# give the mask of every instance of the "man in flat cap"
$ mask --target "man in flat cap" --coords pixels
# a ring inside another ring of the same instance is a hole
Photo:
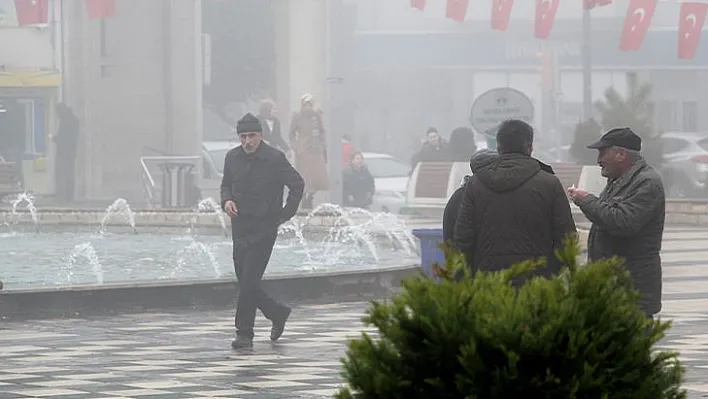
[[[598,141],[587,147],[599,151],[597,161],[601,168],[601,172],[608,182],[602,193],[597,197],[579,188],[568,188],[570,197],[592,224],[588,241],[588,249],[590,262],[617,256],[624,259],[626,267],[630,273],[635,286],[642,294],[640,305],[650,319],[661,310],[662,282],[662,274],[660,254],[665,220],[665,195],[663,183],[658,173],[640,156],[641,138],[628,128],[617,128],[608,132]]]
[[[286,154],[262,141],[262,125],[258,118],[248,112],[236,125],[241,145],[228,152],[225,159],[223,179],[221,185],[221,206],[231,219],[233,243],[233,258],[240,289],[235,320],[237,338],[231,343],[234,349],[250,348],[253,344],[256,309],[260,309],[265,317],[272,321],[271,340],[276,341],[282,334],[291,309],[269,297],[261,287],[261,281],[273,249],[279,225],[293,217],[296,213],[304,192],[304,181],[286,158]],[[283,200],[285,185],[289,190],[285,206]]]

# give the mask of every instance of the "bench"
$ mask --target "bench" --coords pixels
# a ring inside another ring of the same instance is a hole
[[[16,164],[7,162],[0,162],[0,198],[4,197],[8,195],[17,194],[23,192],[17,171]]]

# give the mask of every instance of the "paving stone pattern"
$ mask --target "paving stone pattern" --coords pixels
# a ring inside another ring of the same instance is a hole
[[[270,325],[259,316],[256,330],[257,338],[254,350],[249,352],[233,352],[229,345],[233,335],[233,312],[185,312],[140,314],[90,319],[69,319],[6,323],[0,324],[0,398],[301,398],[331,397],[341,385],[339,358],[343,355],[347,338],[354,337],[364,330],[360,321],[367,303],[351,303],[296,307],[285,334],[276,344],[268,340]],[[708,230],[672,229],[667,233],[664,256],[664,310],[661,317],[674,319],[674,326],[661,347],[680,351],[688,373],[686,386],[692,398],[708,397],[708,245]]]

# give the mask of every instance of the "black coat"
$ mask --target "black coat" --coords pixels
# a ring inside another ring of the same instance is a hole
[[[365,165],[358,170],[356,170],[350,166],[343,172],[343,186],[344,202],[346,206],[359,207],[366,207],[371,205],[373,196],[375,191],[375,180]],[[349,198],[350,196],[354,198],[351,201]]]
[[[580,209],[592,224],[588,241],[588,253],[590,262],[617,256],[623,259],[636,287],[643,295],[639,306],[650,315],[661,311],[662,286],[661,251],[665,217],[665,191],[659,174],[641,158],[635,164],[633,168],[620,178],[609,182],[599,197],[592,195],[576,202]]]
[[[280,224],[292,218],[296,213],[304,191],[304,180],[286,158],[284,153],[263,142],[253,154],[247,154],[240,146],[233,149],[226,155],[223,178],[221,185],[221,201],[222,209],[228,200],[234,201],[238,210],[238,215],[232,219],[232,230],[234,240],[252,237],[256,240],[263,235],[273,233]],[[284,186],[290,189],[285,206],[283,206]]]
[[[418,152],[412,157],[411,164],[412,169],[415,169],[418,163],[423,162],[451,162],[451,156],[448,145],[445,141],[441,140],[439,146],[435,147],[427,143],[424,143],[420,151]]]
[[[271,146],[275,147],[287,152],[290,149],[287,143],[282,136],[281,129],[281,124],[279,119],[275,117],[270,118],[273,122],[273,126],[272,130],[267,122],[267,118],[260,116],[258,118],[261,123],[263,133],[263,140],[267,141]]]
[[[559,266],[554,257],[555,250],[562,247],[567,235],[576,231],[566,192],[558,178],[545,170],[537,160],[520,154],[505,154],[472,176],[466,186],[455,228],[455,246],[465,254],[468,263],[472,270],[495,271],[501,270],[523,261],[545,257],[549,260],[549,267],[537,271],[537,275],[549,276],[558,272]]]
[[[448,201],[444,210],[443,219],[443,238],[444,242],[453,241],[455,227],[466,185],[469,181],[470,176],[465,176],[464,182],[451,196]],[[478,158],[473,156],[470,162],[470,167],[473,174],[490,164],[497,158],[496,153],[488,153]],[[541,170],[554,175],[552,167],[538,160]]]

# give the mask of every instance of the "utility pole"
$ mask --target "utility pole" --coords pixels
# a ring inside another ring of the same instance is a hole
[[[593,116],[592,91],[592,35],[591,31],[592,27],[591,18],[591,10],[587,9],[583,9],[582,52],[582,65],[583,87],[583,112],[584,120],[590,120]]]

